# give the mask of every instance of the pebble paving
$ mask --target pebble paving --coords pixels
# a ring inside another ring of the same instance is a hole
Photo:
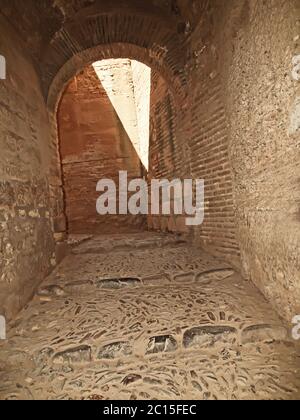
[[[140,234],[88,237],[81,241],[72,240],[72,252],[40,287],[32,301],[8,327],[8,339],[0,344],[0,399],[55,400],[109,400],[113,399],[134,400],[181,400],[300,399],[300,348],[290,337],[291,333],[257,289],[249,282],[245,281],[228,264],[190,245],[181,237],[148,233]]]

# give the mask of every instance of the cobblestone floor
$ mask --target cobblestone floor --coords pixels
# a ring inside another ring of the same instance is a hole
[[[9,327],[8,340],[0,344],[0,399],[225,399],[300,399],[300,350],[289,338],[289,332],[267,302],[251,283],[245,281],[225,263],[188,245],[176,237],[146,233],[127,236],[97,237],[73,246],[73,251],[44,283],[30,304]]]

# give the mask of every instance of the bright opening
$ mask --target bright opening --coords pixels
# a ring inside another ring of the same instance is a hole
[[[151,69],[147,66],[139,62],[127,59],[112,59],[95,62],[93,65],[95,71],[113,106],[139,157],[147,171],[149,167],[149,147],[150,125],[150,105],[151,83]]]

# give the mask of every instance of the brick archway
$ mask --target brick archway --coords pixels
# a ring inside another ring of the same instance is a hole
[[[147,65],[164,80],[167,93],[172,99],[166,97],[166,118],[171,121],[167,124],[184,128],[184,122],[187,118],[187,92],[186,57],[187,51],[185,47],[186,38],[185,25],[181,16],[174,14],[165,15],[161,8],[149,7],[136,1],[129,8],[122,2],[117,0],[105,5],[96,5],[72,12],[71,20],[65,20],[44,49],[38,64],[44,97],[49,111],[53,146],[56,151],[53,155],[52,165],[53,175],[51,185],[54,231],[60,233],[65,231],[65,223],[63,199],[59,148],[56,115],[57,108],[61,97],[68,83],[87,66],[96,61],[115,58],[127,58],[141,62]],[[61,11],[65,13],[65,6],[62,2]],[[170,118],[170,112],[175,112],[174,118]],[[181,153],[188,153],[186,146]],[[181,124],[177,121],[180,114]],[[183,160],[189,163],[189,158]]]
[[[110,45],[100,45],[81,52],[70,59],[60,70],[51,84],[47,100],[47,105],[49,112],[53,143],[57,152],[53,156],[53,175],[51,187],[52,197],[52,211],[54,226],[54,231],[59,242],[66,237],[67,229],[67,222],[65,202],[65,194],[63,185],[62,164],[60,150],[60,142],[57,121],[57,112],[61,97],[69,83],[73,78],[87,67],[96,61],[105,60],[115,58],[123,58],[135,60],[144,63],[154,70],[154,86],[160,81],[164,84],[167,104],[165,118],[167,118],[167,126],[170,131],[170,135],[175,137],[171,140],[178,143],[177,150],[181,149],[179,134],[177,137],[177,131],[179,127],[178,119],[185,120],[186,115],[183,111],[183,107],[185,91],[181,84],[179,79],[172,79],[169,69],[164,67],[156,57],[152,57],[147,50],[136,45],[119,43]],[[162,148],[167,148],[166,154],[171,153],[169,144],[163,143],[159,146]],[[188,153],[186,145],[180,156]],[[181,113],[178,112],[180,106]],[[189,162],[189,158],[184,161]]]
[[[81,70],[94,61],[111,58],[130,58],[144,63],[159,73],[167,81],[175,95],[180,98],[182,105],[182,99],[187,95],[185,90],[187,83],[185,73],[186,52],[184,45],[186,38],[180,21],[175,17],[170,20],[161,15],[150,13],[146,14],[137,9],[132,10],[116,9],[107,6],[108,10],[104,11],[101,5],[101,12],[93,9],[88,13],[81,15],[66,23],[61,28],[54,36],[44,51],[39,66],[42,83],[42,88],[50,110],[54,110],[61,93],[68,82]]]
[[[100,45],[85,50],[71,57],[58,72],[54,77],[47,93],[47,103],[49,111],[55,113],[61,96],[69,82],[86,67],[96,61],[117,58],[126,58],[139,61],[147,65],[158,73],[166,82],[174,98],[176,104],[182,106],[185,95],[185,89],[184,84],[180,77],[176,77],[168,67],[164,65],[162,58],[158,56],[164,52],[153,54],[146,49],[137,45],[122,43],[113,44]]]

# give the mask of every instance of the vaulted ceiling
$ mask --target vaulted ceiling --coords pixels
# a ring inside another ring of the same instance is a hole
[[[22,2],[18,0],[0,0],[0,12],[8,20],[20,37],[26,49],[30,55],[41,78],[43,90],[46,98],[53,82],[57,75],[67,63],[75,57],[81,62],[110,57],[111,53],[104,50],[105,46],[119,45],[114,51],[120,52],[120,56],[126,55],[126,48],[122,50],[121,45],[136,46],[140,49],[127,58],[137,59],[145,57],[145,63],[161,71],[165,68],[170,77],[180,84],[184,83],[183,71],[186,57],[186,38],[191,35],[202,12],[209,9],[210,4],[216,0],[75,0],[27,0]],[[102,45],[103,49],[90,53],[88,58],[82,59],[82,53]],[[64,82],[70,76],[63,74]]]
[[[28,0],[24,1],[16,0],[0,0],[0,13],[4,15],[26,43],[36,61],[38,61],[39,57],[58,31],[64,26],[80,19],[96,16],[105,13],[109,15],[121,13],[125,11],[147,15],[155,15],[165,19],[171,25],[173,22],[174,28],[180,31],[184,22],[193,20],[202,9],[207,7],[208,0],[108,0]]]

